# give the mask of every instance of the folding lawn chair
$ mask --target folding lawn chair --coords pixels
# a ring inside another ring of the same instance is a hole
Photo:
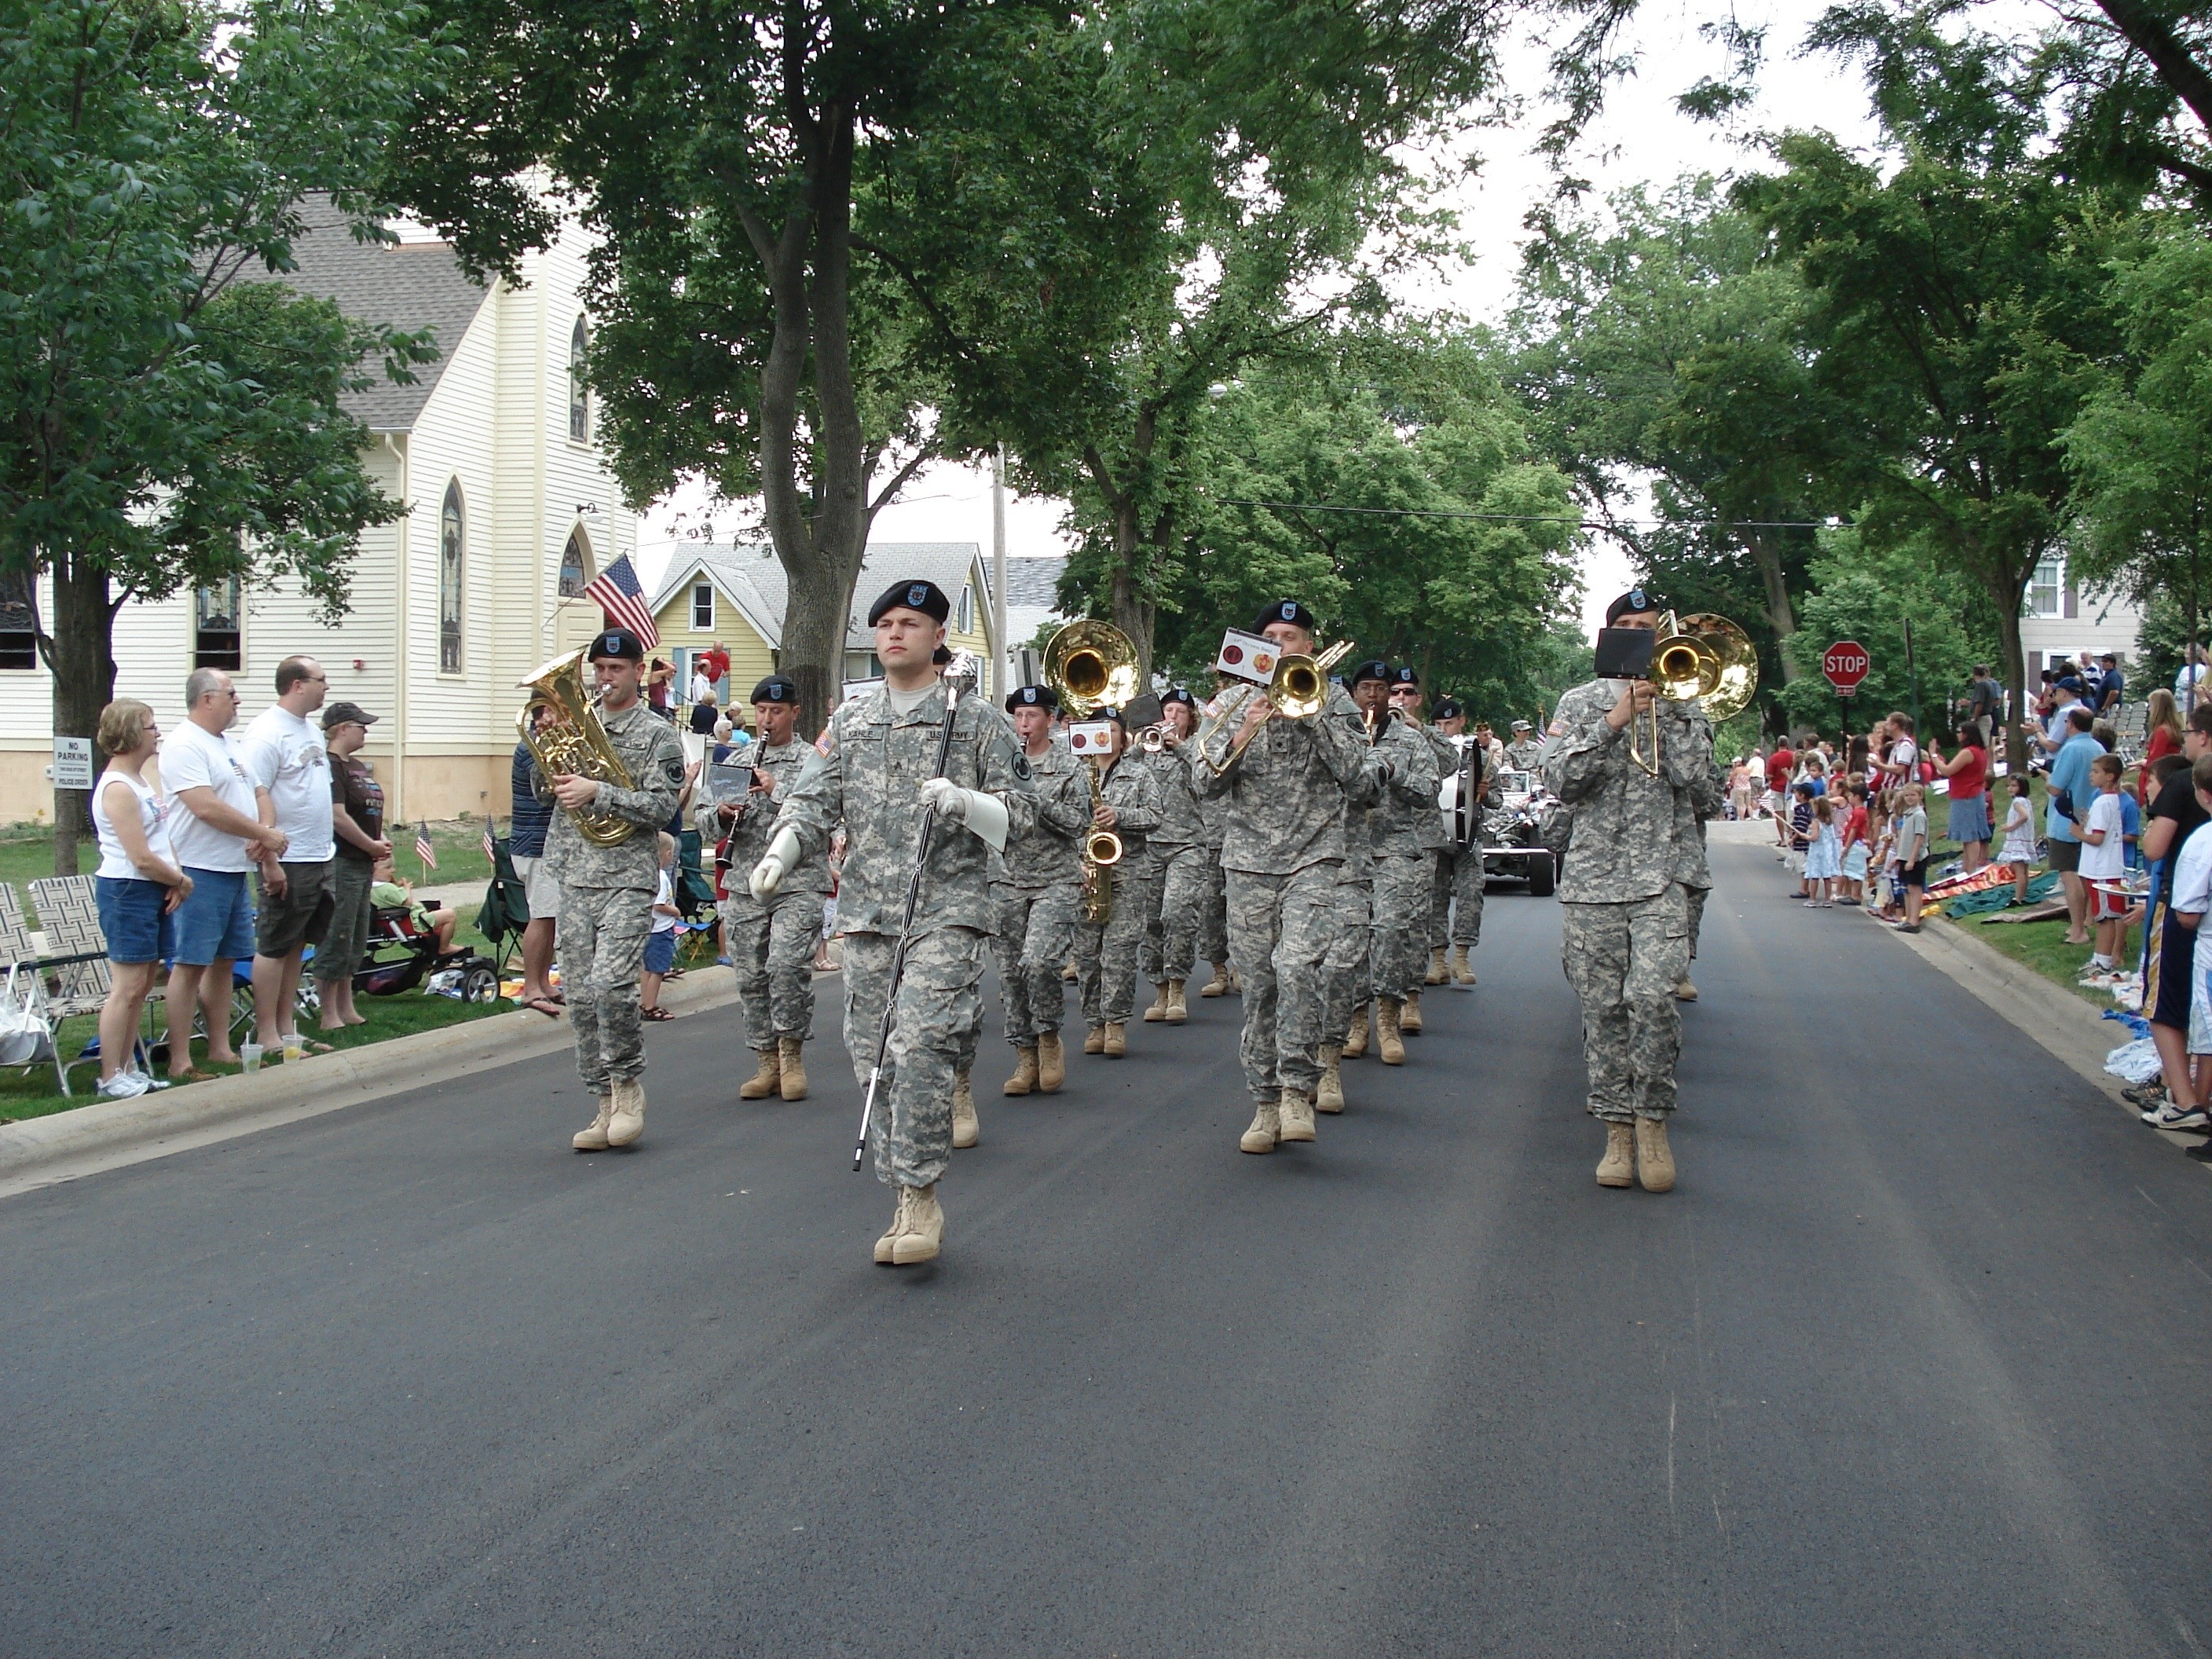
[[[61,1019],[81,1014],[97,1014],[105,1004],[112,981],[106,939],[98,918],[94,877],[80,875],[34,879],[28,884],[46,947],[38,958],[56,1068],[63,1094],[70,1094],[69,1073],[79,1065],[100,1063],[98,1039],[86,1044],[76,1058],[64,1060],[56,1034]],[[23,919],[13,889],[0,889],[0,933],[4,933],[9,907],[16,925]],[[146,1040],[143,1034],[134,1040],[134,1060],[151,1073]]]
[[[526,884],[514,866],[509,837],[493,838],[493,874],[476,920],[476,926],[492,948],[496,974],[504,980],[509,961],[531,920]]]

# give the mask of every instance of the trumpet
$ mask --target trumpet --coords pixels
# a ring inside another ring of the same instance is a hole
[[[1661,617],[1648,674],[1662,697],[1674,701],[1699,701],[1706,717],[1716,723],[1726,721],[1747,705],[1758,685],[1757,649],[1742,628],[1718,613],[1695,613],[1679,618],[1671,611]],[[1633,763],[1655,777],[1662,768],[1656,700],[1648,717],[1649,746],[1643,745],[1638,723],[1631,720],[1630,752]]]
[[[1285,654],[1277,660],[1270,682],[1263,688],[1244,683],[1224,694],[1195,738],[1202,758],[1217,772],[1224,772],[1241,756],[1260,728],[1258,724],[1239,736],[1221,762],[1215,763],[1208,750],[1212,740],[1233,723],[1241,720],[1253,695],[1265,695],[1270,705],[1269,719],[1280,715],[1298,720],[1317,713],[1327,704],[1328,671],[1352,650],[1353,641],[1340,641],[1316,656],[1302,653]]]

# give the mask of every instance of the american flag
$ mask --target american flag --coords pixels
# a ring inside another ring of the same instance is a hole
[[[582,597],[598,603],[610,621],[638,634],[648,653],[659,647],[659,638],[643,591],[629,557],[623,555],[584,588]]]
[[[418,859],[427,868],[434,870],[439,867],[426,823],[418,827],[414,850]]]
[[[488,821],[483,833],[482,846],[488,862],[495,862],[495,841],[490,824]]]

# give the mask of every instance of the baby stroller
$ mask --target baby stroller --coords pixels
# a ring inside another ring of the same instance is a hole
[[[464,945],[441,954],[434,930],[416,921],[413,906],[379,907],[373,911],[370,942],[363,963],[352,979],[356,993],[389,997],[417,988],[429,977],[433,991],[450,982],[465,1002],[483,1003],[495,1000],[500,991],[497,965],[489,958]],[[440,977],[449,973],[459,976],[449,982]]]

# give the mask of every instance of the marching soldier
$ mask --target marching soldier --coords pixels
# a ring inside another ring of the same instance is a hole
[[[1110,722],[1114,752],[1100,786],[1101,798],[1092,817],[1097,827],[1119,835],[1123,850],[1117,864],[1097,866],[1093,874],[1109,906],[1107,920],[1098,923],[1079,911],[1074,939],[1080,1001],[1087,1028],[1084,1053],[1118,1059],[1126,1054],[1126,1026],[1133,1010],[1139,957],[1158,874],[1147,836],[1162,818],[1160,781],[1141,756],[1129,755],[1127,728],[1120,710],[1102,707],[1093,717]]]
[[[1384,767],[1382,787],[1369,816],[1372,876],[1371,968],[1378,1042],[1386,1065],[1395,1047],[1403,1057],[1400,1030],[1417,1034],[1421,1029],[1419,995],[1432,895],[1433,866],[1424,833],[1438,822],[1436,804],[1439,780],[1435,758],[1425,736],[1416,727],[1396,721],[1385,700],[1397,672],[1376,662],[1364,665],[1355,677],[1354,698],[1377,728],[1372,749]],[[1380,676],[1363,678],[1370,669],[1380,669]]]
[[[1444,984],[1452,979],[1443,938],[1449,928],[1439,930],[1434,912],[1439,857],[1450,851],[1440,810],[1418,815],[1419,831],[1425,856],[1427,885],[1423,900],[1422,939],[1428,957],[1422,983],[1431,986]],[[1408,665],[1395,669],[1389,690],[1389,704],[1396,718],[1417,732],[1430,748],[1440,781],[1457,769],[1457,750],[1424,721],[1424,697],[1417,671]]]
[[[545,857],[560,886],[557,927],[579,1076],[598,1100],[595,1120],[571,1139],[579,1152],[633,1146],[642,1137],[645,1109],[640,980],[659,872],[659,831],[675,812],[686,784],[686,765],[678,737],[641,699],[646,652],[641,638],[627,629],[610,628],[593,638],[586,653],[599,698],[599,721],[635,787],[565,774],[550,776],[533,765],[532,790],[538,799],[565,809],[553,817]],[[618,820],[629,832],[614,845],[599,845],[582,836],[574,815],[586,811]]]
[[[751,696],[759,738],[741,753],[753,769],[750,790],[736,799],[702,799],[695,809],[695,823],[708,845],[728,842],[716,862],[727,868],[720,913],[725,945],[736,971],[746,1037],[757,1057],[757,1073],[739,1087],[740,1098],[757,1101],[778,1093],[784,1101],[802,1101],[808,1092],[802,1048],[811,1035],[813,1015],[812,963],[831,883],[825,854],[818,854],[793,870],[768,902],[753,899],[745,878],[766,850],[781,803],[817,751],[795,736],[800,696],[795,681],[775,674],[757,683]]]
[[[1151,769],[1158,787],[1160,823],[1146,837],[1158,872],[1151,890],[1141,970],[1158,986],[1155,1000],[1144,1012],[1145,1021],[1181,1024],[1187,1022],[1186,982],[1194,960],[1197,936],[1208,892],[1206,831],[1191,772],[1193,757],[1184,746],[1195,724],[1195,705],[1188,690],[1177,686],[1162,695],[1162,745],[1157,752],[1138,757]]]
[[[1513,740],[1504,749],[1505,765],[1511,769],[1534,772],[1540,770],[1543,749],[1542,742],[1535,734],[1531,721],[1517,720],[1512,723]]]
[[[1239,1148],[1251,1153],[1270,1153],[1279,1142],[1316,1139],[1312,1101],[1322,1072],[1319,1053],[1327,989],[1322,965],[1339,913],[1335,890],[1345,854],[1345,793],[1370,762],[1358,714],[1344,691],[1331,686],[1321,710],[1297,718],[1277,716],[1265,696],[1252,696],[1240,731],[1217,734],[1199,780],[1201,794],[1231,801],[1222,860],[1226,872],[1229,945],[1244,995],[1242,1057],[1256,1110]],[[1265,635],[1283,653],[1312,653],[1315,639],[1314,618],[1301,603],[1285,599],[1266,609],[1249,630]],[[1249,739],[1236,761],[1227,757],[1239,736]]]
[[[1477,981],[1469,957],[1479,944],[1484,902],[1485,878],[1480,832],[1467,848],[1442,848],[1437,854],[1431,932],[1432,950],[1450,946],[1449,970],[1454,983],[1471,985]],[[1439,699],[1435,708],[1435,730],[1452,747],[1447,767],[1455,772],[1459,764],[1458,743],[1465,735],[1466,716],[1460,704],[1449,697]],[[1495,775],[1484,750],[1482,757],[1483,799],[1487,805],[1495,791]]]
[[[1212,975],[1199,994],[1203,998],[1215,998],[1238,989],[1230,959],[1226,927],[1225,877],[1221,860],[1230,804],[1225,797],[1206,795],[1199,787],[1200,763],[1195,747],[1183,750],[1184,759],[1192,767],[1192,785],[1198,804],[1203,834],[1204,858],[1201,890],[1194,942],[1195,957],[1212,964]],[[1225,676],[1218,676],[1217,694],[1229,683]]]
[[[1085,768],[1054,735],[1053,718],[1058,698],[1050,687],[1031,684],[1011,693],[1006,705],[1031,773],[1037,799],[1036,821],[1028,832],[1008,842],[994,891],[998,915],[997,945],[1007,1040],[1017,1048],[1017,1070],[1003,1087],[1007,1096],[1057,1092],[1064,1082],[1065,1063],[1060,1036],[1065,1001],[1061,969],[1073,948],[1081,879],[1079,842],[1092,820]]]
[[[1600,1185],[1669,1191],[1676,1177],[1666,1122],[1674,1109],[1680,1017],[1673,991],[1686,974],[1686,899],[1681,876],[1683,811],[1704,797],[1712,778],[1711,731],[1694,703],[1658,699],[1652,682],[1601,680],[1568,691],[1557,708],[1546,764],[1547,784],[1574,811],[1569,856],[1559,881],[1564,968],[1582,1003],[1589,1112],[1607,1124],[1607,1146],[1595,1174]],[[1607,627],[1654,629],[1663,606],[1639,586],[1608,605]],[[1657,708],[1658,772],[1655,776],[1630,757],[1632,723],[1649,728],[1651,709]]]
[[[1029,765],[1004,715],[980,698],[962,697],[955,711],[944,772],[934,770],[947,715],[947,694],[930,659],[944,640],[951,602],[932,581],[896,583],[868,611],[884,684],[835,710],[817,746],[820,753],[787,796],[750,886],[763,901],[842,823],[848,839],[838,900],[845,977],[844,1042],[865,1090],[888,1006],[893,1018],[868,1136],[878,1179],[898,1190],[893,1222],[873,1249],[878,1263],[904,1266],[933,1259],[940,1251],[945,1220],[936,1187],[951,1158],[955,1073],[980,1031],[982,955],[996,922],[988,887],[988,854],[1031,827],[1035,805]],[[890,978],[926,809],[937,814],[896,1000]]]
[[[1719,809],[1725,797],[1726,780],[1716,760],[1707,789],[1696,803],[1685,799],[1676,825],[1681,849],[1677,870],[1686,894],[1687,960],[1696,960],[1704,908],[1712,884],[1706,854],[1706,822]],[[1686,963],[1683,975],[1673,991],[1677,1001],[1693,1002],[1699,997]],[[1705,722],[1706,742],[1711,744],[1711,723],[1701,712],[1695,718]]]
[[[1334,896],[1339,908],[1336,933],[1323,960],[1326,979],[1323,1038],[1319,1052],[1322,1071],[1315,1095],[1315,1111],[1334,1115],[1346,1109],[1340,1060],[1364,1054],[1373,993],[1372,926],[1373,914],[1372,808],[1380,793],[1380,768],[1364,766],[1344,792],[1345,858],[1339,868]],[[1356,708],[1370,699],[1370,670],[1387,665],[1370,662],[1354,671],[1352,696]],[[1385,1064],[1402,1064],[1402,1044],[1382,1049]],[[1347,1045],[1355,1026],[1360,1040],[1356,1050]]]

